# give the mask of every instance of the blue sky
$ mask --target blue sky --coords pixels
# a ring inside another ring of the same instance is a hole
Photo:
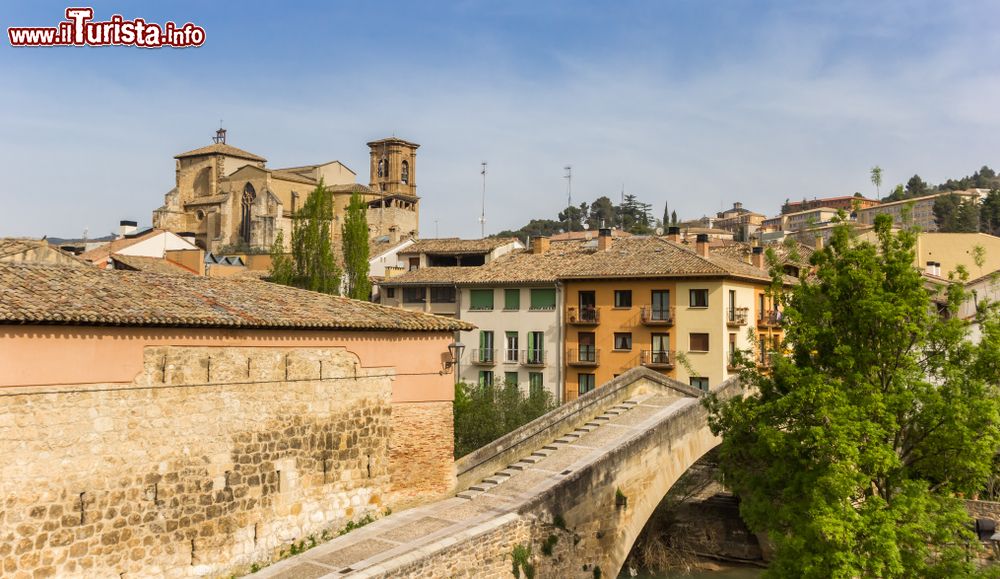
[[[222,118],[231,144],[267,157],[274,167],[339,159],[368,179],[366,141],[394,134],[421,143],[417,176],[424,236],[440,235],[479,236],[479,162],[489,161],[487,231],[518,227],[532,217],[553,217],[566,204],[563,165],[572,164],[575,203],[627,191],[650,203],[658,216],[666,200],[684,219],[709,214],[735,201],[772,215],[786,198],[873,192],[867,170],[881,164],[889,187],[918,173],[930,183],[968,174],[984,164],[1000,166],[1000,36],[993,31],[1000,18],[998,2],[809,2],[692,1],[536,2],[93,2],[97,20],[116,13],[153,22],[192,21],[206,29],[206,45],[194,49],[80,48],[13,48],[3,39],[0,58],[5,81],[0,96],[0,167],[3,177],[0,235],[96,236],[112,231],[121,218],[147,223],[174,181],[172,155],[207,144]],[[6,2],[0,9],[3,26],[46,26],[61,21],[66,2]]]

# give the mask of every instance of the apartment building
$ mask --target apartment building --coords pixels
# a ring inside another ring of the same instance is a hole
[[[704,390],[723,381],[736,372],[732,357],[737,350],[754,352],[766,362],[766,351],[781,341],[780,317],[769,294],[770,274],[764,269],[762,248],[753,248],[752,264],[709,252],[709,237],[701,235],[693,248],[661,238],[636,238],[616,240],[599,236],[597,249],[584,262],[576,264],[573,271],[560,276],[565,297],[565,359],[564,400],[572,400],[633,367],[643,365]]]
[[[787,202],[782,207],[782,214],[799,212],[821,207],[830,208],[837,210],[843,210],[849,214],[859,210],[879,205],[880,201],[864,197],[859,194],[851,196],[838,196],[822,198],[815,198],[811,200],[793,201]]]
[[[899,227],[914,225],[927,232],[937,231],[938,228],[933,211],[934,202],[941,196],[953,194],[960,196],[964,201],[973,201],[979,203],[980,195],[978,191],[958,191],[942,193],[887,203],[857,210],[857,222],[862,225],[874,225],[875,217],[880,214],[892,215],[894,226]],[[908,216],[908,219],[904,221],[904,216]]]

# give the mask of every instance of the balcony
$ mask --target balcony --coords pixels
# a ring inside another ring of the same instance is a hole
[[[595,325],[599,324],[600,318],[600,311],[598,307],[594,306],[579,308],[571,306],[568,311],[568,323],[574,325]]]
[[[656,308],[649,306],[643,306],[641,309],[641,320],[644,325],[651,326],[674,326],[674,312],[675,308],[673,306]]]
[[[471,364],[479,366],[495,366],[497,359],[497,349],[473,349],[471,352]]]
[[[730,308],[727,312],[727,325],[731,327],[738,327],[747,325],[749,314],[749,307],[742,307],[740,308]]]
[[[757,321],[758,327],[779,327],[781,324],[781,312],[777,310],[764,310],[759,315]]]
[[[504,349],[501,351],[502,359],[503,364],[516,364],[520,363],[521,359],[521,351],[514,349]]]
[[[675,352],[666,350],[642,350],[640,360],[642,365],[654,369],[672,369],[675,365]]]
[[[567,351],[567,364],[571,366],[584,366],[593,367],[599,364],[599,351],[590,346],[578,349],[571,349]]]
[[[547,352],[539,349],[534,350],[522,350],[520,359],[523,366],[540,368],[546,366],[546,356]]]
[[[735,352],[730,352],[727,356],[727,371],[734,372],[740,369],[740,365]]]

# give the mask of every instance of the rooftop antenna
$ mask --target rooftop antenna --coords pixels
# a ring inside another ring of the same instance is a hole
[[[226,144],[226,129],[223,128],[223,122],[220,118],[220,126],[216,133],[216,137],[213,137],[213,142],[216,144]]]
[[[439,238],[439,231],[438,227],[439,219],[434,219],[435,227],[435,238]]]
[[[567,173],[563,176],[567,181],[567,189],[568,203],[567,207],[572,207],[572,188],[571,184],[572,180],[572,169],[571,165],[567,165],[563,168]],[[567,210],[567,231],[572,232],[572,224],[570,212],[571,211]]]
[[[481,215],[479,218],[479,222],[481,226],[481,238],[485,238],[485,230],[486,216],[485,211],[486,189],[487,161],[483,161],[481,164],[482,186],[482,202]]]

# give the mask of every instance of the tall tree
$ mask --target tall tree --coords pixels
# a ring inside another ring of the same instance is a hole
[[[292,275],[288,275],[287,269],[275,270],[275,265],[272,260],[272,273],[289,285],[322,293],[335,294],[339,291],[341,273],[334,258],[331,236],[331,226],[333,215],[333,200],[322,180],[309,195],[306,201],[293,217],[292,245]],[[276,240],[271,249],[272,257],[283,250]],[[280,269],[288,266],[279,260]]]
[[[876,165],[870,171],[871,182],[876,186],[876,197],[880,196],[880,187],[882,183],[883,170],[880,166]]]
[[[295,274],[295,265],[293,257],[286,253],[284,245],[284,236],[283,231],[279,229],[270,251],[271,263],[270,272],[268,278],[271,282],[277,283],[283,285],[293,285]]]
[[[979,225],[980,209],[974,201],[964,200],[957,194],[947,194],[937,198],[933,206],[933,210],[935,217],[935,222],[940,232],[974,232],[979,231]]]
[[[930,193],[929,186],[916,174],[908,180],[905,190],[906,194],[906,198],[911,198],[924,196]]]
[[[816,274],[801,280],[784,301],[785,345],[773,354],[771,371],[763,372],[749,366],[740,374],[750,390],[727,401],[709,400],[711,428],[723,437],[720,460],[726,481],[741,497],[741,514],[753,530],[767,533],[777,547],[768,575],[779,577],[825,578],[880,577],[965,577],[973,573],[967,550],[977,548],[960,495],[977,493],[988,476],[1000,442],[997,343],[985,339],[978,345],[967,340],[968,323],[958,318],[935,315],[919,272],[913,265],[916,234],[908,230],[893,235],[889,215],[876,217],[877,243],[852,242],[847,225],[836,228],[829,244],[810,258]],[[960,282],[946,292],[948,310],[955,312],[965,297]],[[989,336],[1000,331],[996,310],[981,311],[981,321]]]
[[[346,287],[346,296],[361,300],[369,300],[371,296],[371,283],[369,277],[369,234],[366,214],[367,206],[359,193],[355,192],[351,196],[342,229],[342,238]]]
[[[663,216],[661,226],[665,228],[669,225],[669,211],[668,202],[665,202],[664,207]]]
[[[673,226],[677,226],[678,224],[678,219],[676,211],[672,211],[671,214],[671,225]]]
[[[980,227],[980,231],[993,235],[1000,236],[1000,189],[994,188],[988,194],[981,204]]]
[[[591,228],[596,230],[601,227],[613,227],[615,224],[615,207],[612,201],[606,196],[601,196],[594,201],[590,206],[590,212],[587,221]]]

